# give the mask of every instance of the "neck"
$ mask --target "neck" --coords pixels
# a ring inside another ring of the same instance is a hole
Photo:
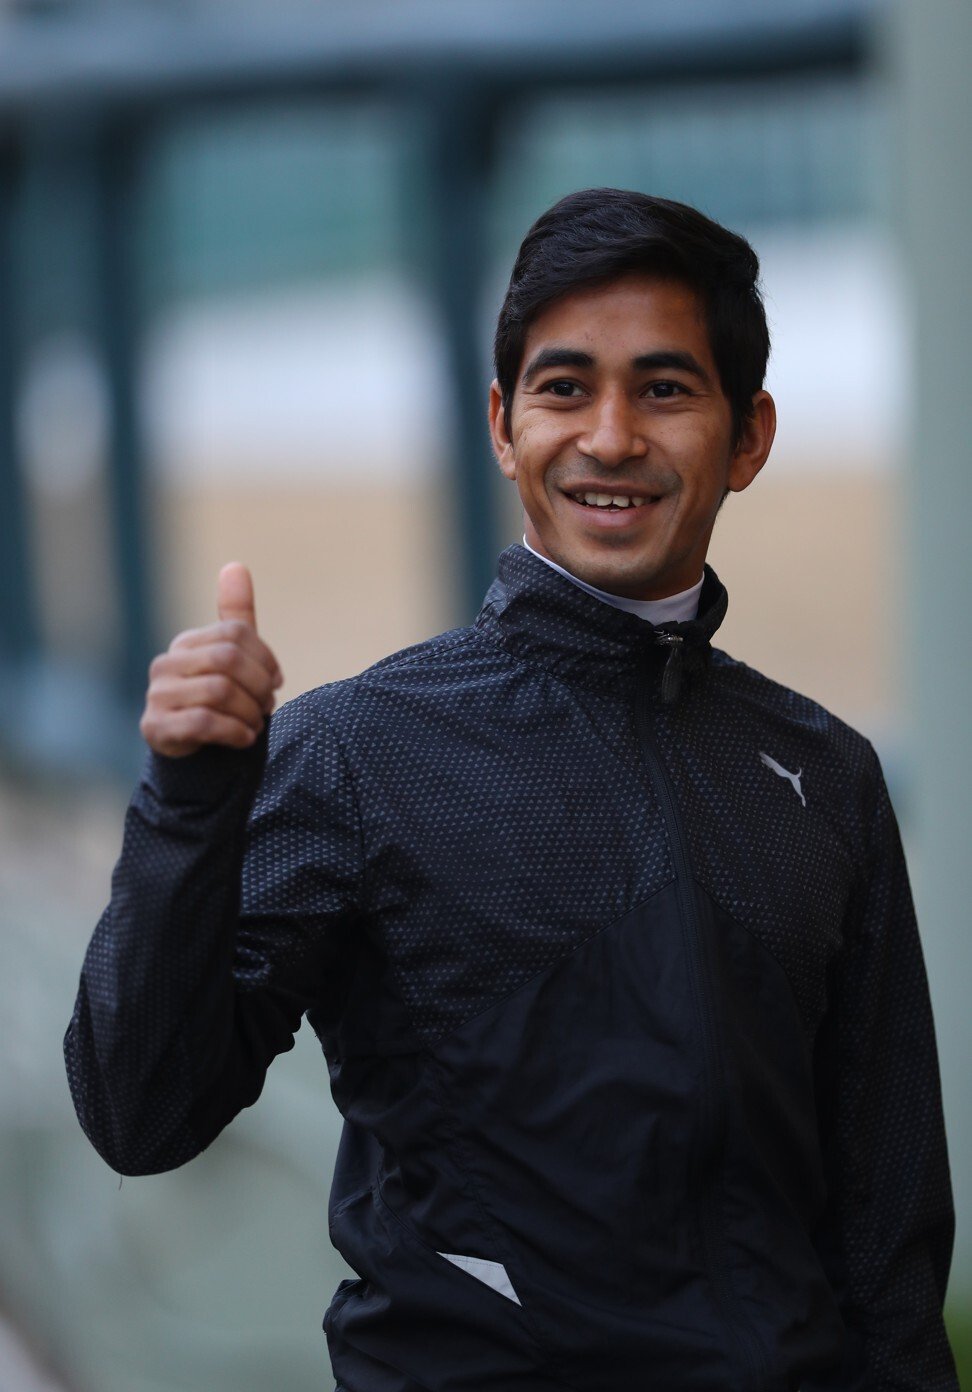
[[[667,597],[651,600],[641,600],[615,595],[597,588],[568,571],[531,546],[524,535],[523,542],[525,548],[572,583],[603,602],[636,615],[654,625],[692,620],[697,616],[699,597],[703,582],[703,576],[688,589]]]

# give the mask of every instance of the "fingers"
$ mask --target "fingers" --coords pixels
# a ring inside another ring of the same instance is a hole
[[[204,744],[213,743],[245,748],[256,740],[274,706],[272,680],[264,667],[226,643],[210,648],[182,648],[157,657],[150,667],[150,681],[140,727],[143,737],[156,752],[176,757],[194,752]]]
[[[161,677],[152,684],[152,705],[159,710],[171,711],[197,707],[210,709],[229,716],[252,728],[254,735],[260,732],[265,716],[269,713],[265,700],[259,701],[230,677],[216,673],[209,673],[190,678]],[[272,692],[269,698],[272,707]]]
[[[253,628],[239,620],[226,620],[209,626],[184,631],[176,636],[170,645],[169,652],[187,648],[211,648],[221,645],[228,645],[247,655],[268,673],[273,687],[279,687],[284,681],[282,672],[272,651],[258,636]]]
[[[241,749],[251,746],[258,737],[252,727],[232,716],[223,714],[208,707],[195,707],[173,711],[160,712],[147,707],[140,722],[140,732],[153,751],[171,757],[181,757],[195,752],[205,744],[217,744]]]
[[[240,562],[230,562],[222,567],[219,573],[217,584],[217,609],[220,620],[237,620],[256,631],[255,602],[253,584],[249,570]]]
[[[253,743],[274,707],[274,690],[283,683],[283,675],[273,653],[257,634],[253,585],[249,570],[239,562],[230,562],[220,570],[217,585],[218,623],[180,633],[171,643],[168,651],[155,658],[149,670],[149,685],[140,728],[145,739],[156,752],[176,757],[192,753],[208,743],[243,748]]]
[[[268,714],[274,706],[274,689],[279,683],[264,662],[253,656],[250,652],[225,638],[206,644],[193,644],[173,645],[168,652],[154,659],[150,667],[150,690],[154,690],[156,684],[172,680],[178,681],[201,677],[211,674],[229,679],[237,685]]]

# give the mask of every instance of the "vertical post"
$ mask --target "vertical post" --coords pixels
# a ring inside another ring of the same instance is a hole
[[[120,622],[121,648],[117,670],[118,691],[125,704],[138,704],[145,689],[147,667],[155,648],[154,608],[150,595],[151,560],[143,442],[138,405],[139,322],[140,287],[138,274],[137,227],[138,126],[116,122],[100,130],[96,148],[96,262],[98,331],[108,380],[111,426],[108,466],[108,492],[111,511]]]
[[[18,665],[36,656],[39,645],[38,622],[30,559],[25,491],[20,465],[16,425],[16,400],[21,321],[17,293],[18,278],[15,272],[15,215],[20,183],[20,155],[11,143],[0,144],[0,664],[11,672]]]
[[[972,862],[968,841],[972,815],[972,639],[970,519],[972,515],[972,285],[968,253],[972,242],[972,89],[967,78],[972,46],[972,7],[960,0],[899,0],[892,13],[889,36],[898,125],[899,208],[911,300],[914,358],[907,384],[913,415],[904,515],[907,520],[910,612],[901,655],[903,674],[910,687],[916,841],[916,892],[936,1016],[958,1223],[951,1297],[972,1301],[972,1121],[967,1076],[972,1047],[968,993],[972,972],[972,936],[968,927],[972,890]]]
[[[432,274],[451,372],[456,414],[453,482],[455,506],[452,545],[459,581],[460,621],[467,622],[474,616],[494,575],[500,535],[495,479],[486,420],[486,365],[480,333],[482,295],[486,263],[496,111],[488,93],[473,86],[454,83],[443,87],[440,82],[432,104],[429,159],[432,242]]]

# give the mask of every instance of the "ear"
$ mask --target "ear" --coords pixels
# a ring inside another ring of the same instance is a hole
[[[501,471],[509,480],[516,480],[516,463],[498,381],[494,379],[490,386],[489,401],[489,424],[493,450]]]
[[[774,401],[768,392],[761,390],[754,395],[752,413],[744,423],[741,437],[734,450],[729,469],[728,486],[730,490],[736,492],[744,490],[754,479],[768,458],[776,431],[776,410]]]

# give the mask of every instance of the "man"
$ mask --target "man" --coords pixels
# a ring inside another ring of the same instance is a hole
[[[728,597],[704,558],[721,501],[751,484],[771,450],[775,407],[762,386],[768,348],[754,253],[743,240],[682,205],[610,189],[570,195],[537,221],[522,246],[499,321],[489,423],[501,471],[517,485],[525,512],[525,545],[508,548],[477,620],[286,705],[264,732],[280,670],[257,632],[248,572],[232,564],[220,574],[220,623],[180,636],[153,666],[142,730],[153,750],[131,808],[111,901],[91,944],[65,1049],[79,1117],[104,1158],[128,1174],[164,1170],[192,1158],[261,1090],[266,1068],[307,1014],[322,1043],[345,1127],[330,1198],[331,1237],[359,1276],[339,1287],[325,1319],[335,1375],[344,1392],[553,1392],[956,1389],[941,1313],[953,1223],[934,1038],[921,953],[895,820],[871,745],[823,709],[711,648]]]

